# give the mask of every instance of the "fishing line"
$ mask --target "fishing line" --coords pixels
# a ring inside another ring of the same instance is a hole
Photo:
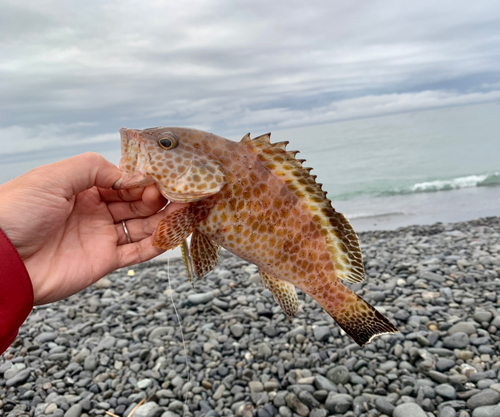
[[[183,331],[181,320],[174,302],[173,296],[173,292],[171,284],[170,275],[170,253],[167,259],[167,274],[169,290],[169,293],[173,308],[177,318],[181,335],[182,343],[184,351],[184,355],[188,372],[188,382],[191,381],[191,374],[188,360],[186,344],[184,336]],[[183,416],[185,416],[188,408],[187,401],[187,392],[183,393],[184,399]]]

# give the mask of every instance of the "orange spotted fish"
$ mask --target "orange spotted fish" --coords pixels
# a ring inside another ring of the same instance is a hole
[[[296,151],[286,151],[287,142],[270,143],[270,133],[251,139],[249,133],[238,143],[209,133],[193,129],[160,127],[142,130],[121,129],[122,153],[120,167],[124,172],[122,178],[115,184],[114,189],[137,187],[155,183],[163,195],[171,202],[191,203],[173,212],[161,220],[154,234],[154,245],[169,250],[181,244],[192,234],[189,250],[190,267],[195,276],[202,277],[212,270],[218,262],[221,247],[258,266],[262,281],[287,315],[293,316],[298,312],[299,303],[295,288],[299,288],[316,300],[357,344],[363,346],[378,335],[397,332],[397,328],[373,307],[342,284],[341,280],[352,283],[364,281],[364,267],[357,237],[346,217],[335,211],[309,169],[302,166],[303,160],[295,159]]]

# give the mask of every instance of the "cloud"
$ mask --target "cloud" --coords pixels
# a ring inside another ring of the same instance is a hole
[[[223,135],[267,126],[276,128],[328,122],[335,120],[497,99],[498,81],[498,2],[489,0],[473,3],[464,0],[407,2],[354,0],[349,2],[283,0],[242,2],[228,0],[146,1],[36,1],[4,2],[0,5],[0,95],[1,152],[35,148],[41,144],[58,147],[111,134],[123,126],[186,125],[214,130]],[[92,123],[88,127],[77,123]]]

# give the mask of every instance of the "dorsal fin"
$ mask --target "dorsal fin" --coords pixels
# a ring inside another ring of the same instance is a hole
[[[251,140],[250,135],[250,133],[247,133],[241,140],[240,142],[249,142]]]
[[[250,140],[245,140],[246,144],[255,152],[260,162],[276,175],[282,178],[290,190],[311,210],[326,238],[331,258],[339,278],[348,282],[355,283],[363,282],[365,276],[362,255],[357,236],[349,222],[342,214],[335,211],[320,184],[315,181],[316,176],[310,174],[311,168],[305,168],[301,166],[305,160],[295,158],[297,151],[286,151],[284,142],[274,144],[270,143],[270,134],[265,134]]]

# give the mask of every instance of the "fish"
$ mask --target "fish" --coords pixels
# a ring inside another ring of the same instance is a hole
[[[124,128],[120,130],[122,155],[119,167],[124,173],[112,188],[121,189],[156,184],[161,194],[171,202],[187,204],[167,215],[159,222],[154,234],[154,245],[166,250],[182,245],[187,269],[197,278],[205,276],[217,265],[222,247],[241,258],[257,266],[264,287],[268,288],[286,315],[293,317],[299,312],[298,288],[314,299],[359,346],[364,346],[377,336],[399,332],[397,328],[382,314],[340,282],[361,283],[365,278],[363,259],[357,235],[344,215],[336,211],[309,168],[303,166],[304,160],[295,158],[298,151],[287,151],[288,142],[271,143],[269,133],[253,138],[248,133],[238,142],[196,129],[175,127],[157,127],[142,130]],[[185,241],[190,235],[189,248]]]

